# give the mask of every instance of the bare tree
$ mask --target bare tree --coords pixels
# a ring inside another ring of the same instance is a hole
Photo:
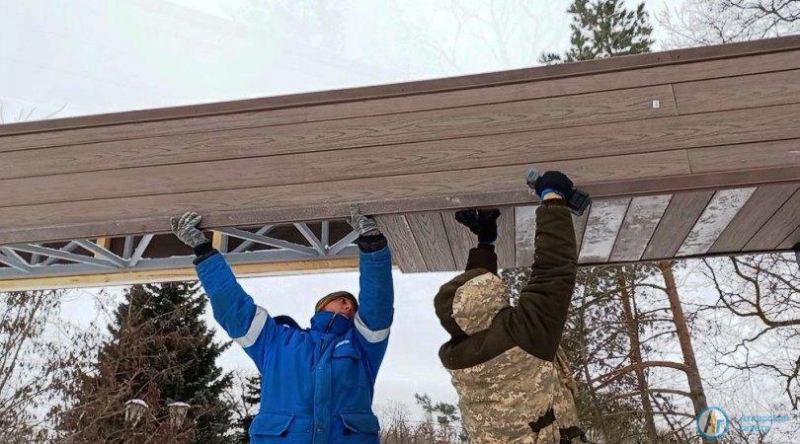
[[[680,8],[672,9],[666,7],[656,15],[657,21],[670,32],[671,38],[665,42],[666,46],[674,48],[692,46],[701,46],[767,38],[797,33],[800,29],[800,0],[687,0]]]
[[[736,332],[741,334],[738,341],[715,354],[715,364],[757,376],[776,378],[783,381],[784,393],[792,409],[800,409],[800,297],[800,271],[792,254],[768,254],[764,255],[709,259],[704,260],[706,277],[713,286],[718,297],[716,304],[701,306],[697,310],[708,310],[734,316],[740,320]]]
[[[83,332],[59,318],[60,302],[64,295],[64,291],[31,291],[20,292],[0,293],[0,402],[0,442],[11,443],[36,441],[42,441],[52,436],[53,422],[48,414],[50,406],[57,404],[63,387],[68,384],[72,376],[70,369],[74,366],[87,362],[90,351],[84,346],[98,343],[93,331]]]
[[[471,72],[525,67],[537,64],[537,57],[544,48],[550,49],[557,42],[551,30],[555,23],[554,19],[563,7],[560,2],[540,0],[536,2],[525,0],[435,0],[429,3],[434,12],[429,20],[422,22],[409,19],[407,15],[411,5],[395,0],[392,9],[397,13],[403,46],[415,49],[415,58],[422,66],[412,67],[429,74],[434,71],[441,75],[456,75]]]

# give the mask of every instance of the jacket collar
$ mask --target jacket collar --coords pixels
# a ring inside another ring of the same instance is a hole
[[[342,335],[352,327],[353,323],[351,319],[344,315],[328,311],[320,311],[311,318],[311,330],[324,334],[332,334],[336,336]]]

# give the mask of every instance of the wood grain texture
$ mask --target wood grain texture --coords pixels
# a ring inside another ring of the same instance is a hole
[[[312,93],[295,94],[286,96],[243,100],[203,105],[193,105],[153,110],[125,112],[106,115],[59,119],[42,122],[28,122],[0,127],[0,135],[9,135],[127,123],[229,114],[344,102],[359,101],[390,97],[432,93],[497,85],[550,80],[575,76],[599,75],[606,73],[616,74],[648,68],[673,65],[677,67],[694,65],[700,62],[731,59],[734,63],[733,68],[747,65],[758,72],[781,69],[780,67],[768,65],[764,61],[755,62],[755,58],[767,55],[777,54],[783,58],[790,57],[800,46],[798,36],[788,36],[774,39],[692,48],[581,62],[449,78]],[[727,71],[716,69],[717,75],[735,75]]]
[[[260,158],[159,166],[102,172],[67,174],[0,181],[0,207],[107,198],[126,197],[309,183],[374,177],[378,175],[397,175],[505,165],[517,159],[518,163],[550,160],[559,157],[566,159],[591,155],[595,145],[579,144],[554,150],[527,140],[518,145],[480,143],[468,138],[463,144],[453,141],[406,145],[402,147],[380,147],[371,152],[367,149],[349,150],[336,156],[337,152],[327,153],[275,156]],[[800,141],[792,139],[776,142],[693,149],[688,151],[689,164],[694,172],[741,171],[800,165],[800,151],[796,147]],[[0,170],[14,170],[12,165],[0,166]]]
[[[749,143],[734,145],[719,146],[688,150],[689,161],[693,172],[699,173],[738,170],[749,168],[769,168],[791,166],[789,165],[800,166],[800,139],[788,139],[773,142]]]
[[[573,221],[573,226],[576,237],[576,245],[578,250],[579,256],[582,249],[582,245],[586,227],[589,214],[591,211],[591,203],[590,206],[586,209],[582,215],[572,215]]]
[[[684,83],[674,85],[675,96],[680,114],[689,114],[789,104],[800,102],[800,70],[794,70],[745,76],[733,77]]]
[[[520,206],[515,208],[516,267],[529,267],[533,262],[535,255],[536,211],[539,205],[534,206]]]
[[[747,243],[743,249],[745,251],[769,250],[774,248],[783,242],[786,237],[794,233],[800,224],[800,190],[798,190],[784,203]]]
[[[672,195],[659,195],[655,196],[645,196],[633,198],[617,237],[609,259],[612,262],[638,261],[644,252],[671,199]]]
[[[467,262],[470,249],[477,247],[477,237],[467,228],[456,221],[454,215],[454,211],[440,212],[442,217],[457,270],[464,270]]]
[[[322,186],[311,184],[109,199],[10,207],[0,212],[0,242],[8,242],[7,233],[14,227],[42,226],[44,220],[57,220],[61,225],[57,229],[105,220],[109,231],[94,236],[124,234],[122,226],[159,232],[165,228],[169,217],[191,210],[204,214],[207,227],[239,225],[252,225],[299,220],[335,219],[347,216],[346,206],[356,201],[372,214],[398,213],[468,207],[485,205],[487,197],[495,193],[512,193],[514,201],[503,202],[510,197],[499,200],[489,200],[500,205],[531,201],[523,180],[529,165],[516,165],[507,167],[484,168],[474,171],[457,171],[331,182]],[[690,174],[684,152],[666,152],[643,155],[619,156],[533,165],[543,170],[559,168],[580,184],[628,182],[624,186],[629,189],[636,180]],[[244,213],[258,209],[258,218],[250,218]],[[425,199],[436,199],[433,208],[426,207]],[[278,214],[282,220],[273,220]]]
[[[425,267],[424,271],[454,271],[456,267],[450,244],[440,212],[426,212],[424,213],[412,213],[405,215],[406,220],[424,260]]]
[[[800,242],[800,225],[799,227],[793,231],[787,238],[782,241],[778,248],[783,250],[787,250],[791,249]]]
[[[381,231],[386,236],[393,254],[393,258],[403,272],[410,273],[425,271],[427,267],[424,259],[412,232],[404,215],[381,215],[375,217]]]
[[[623,89],[627,89],[763,73],[800,68],[800,51],[793,51],[749,56],[745,58],[721,59],[684,64],[652,67],[609,73],[599,73],[588,76],[570,77],[547,80],[433,93],[314,106],[307,108],[309,121],[356,117],[385,114],[478,105],[510,101],[527,100]]]
[[[739,212],[757,188],[748,188],[721,190],[717,191],[686,238],[676,254],[678,256],[697,255],[706,253],[722,232]]]
[[[631,201],[630,198],[609,199],[594,200],[588,218],[581,251],[579,257],[579,262],[584,263],[588,262],[595,263],[607,262]]]
[[[197,273],[195,267],[186,267],[167,270],[122,271],[104,270],[100,273],[45,277],[13,279],[0,279],[0,292],[99,287],[167,282],[197,281]],[[335,257],[331,258],[296,261],[258,263],[248,264],[232,264],[232,270],[238,278],[252,277],[279,276],[306,274],[318,274],[335,272],[358,271],[359,263],[357,257]]]
[[[202,117],[186,117],[194,114],[198,107],[192,107],[182,114],[177,110],[171,113],[166,110],[153,110],[27,123],[22,126],[36,128],[38,132],[16,136],[7,136],[0,139],[0,146],[6,146],[10,149],[22,149],[69,145],[128,139],[136,139],[175,134],[184,134],[226,129],[257,127],[297,122],[347,118],[497,103],[508,101],[527,100],[682,82],[800,68],[800,50],[750,56],[744,61],[740,58],[705,61],[688,64],[663,66],[588,76],[562,78],[543,82],[531,82],[407,96],[378,98],[331,104],[314,105],[304,108],[261,110],[252,111],[252,107],[242,107],[242,112]],[[52,131],[73,120],[89,121],[84,124],[75,122],[78,127],[86,125],[104,125],[99,128],[93,127]],[[142,123],[129,123],[143,118],[167,120]],[[4,125],[0,131],[9,130],[17,125]],[[207,106],[221,107],[222,103]]]
[[[746,244],[776,212],[800,187],[800,183],[789,183],[787,184],[765,185],[758,188],[732,221],[720,235],[708,251],[712,253],[735,252],[742,250]]]
[[[496,251],[498,259],[498,267],[502,269],[515,267],[516,263],[516,248],[515,225],[515,213],[513,207],[501,208],[501,215],[498,221],[498,239],[496,243]]]
[[[791,119],[800,112],[800,106],[764,108],[756,116],[742,110],[696,116],[650,119],[645,121],[585,126],[580,129],[557,129],[381,147],[341,150],[328,153],[319,152],[291,160],[276,159],[271,156],[309,149],[333,149],[336,143],[324,144],[328,139],[357,137],[353,135],[327,135],[315,141],[309,133],[302,136],[303,140],[282,144],[267,143],[264,135],[252,138],[237,137],[229,132],[214,135],[215,140],[186,140],[143,146],[110,146],[98,144],[75,147],[61,147],[42,151],[0,153],[0,178],[57,174],[49,186],[67,188],[81,183],[87,176],[63,176],[68,170],[100,170],[186,163],[195,163],[197,167],[223,171],[234,170],[223,183],[227,186],[239,176],[271,178],[271,163],[278,165],[288,162],[306,166],[306,178],[316,181],[333,180],[363,168],[377,176],[395,173],[400,168],[410,173],[451,169],[455,164],[460,168],[503,165],[701,147],[711,145],[752,142],[771,138],[782,139],[800,136],[800,129]],[[141,178],[143,172],[129,171],[108,174],[120,183]],[[202,163],[228,158],[224,165]],[[231,158],[254,157],[234,162]],[[130,140],[110,144],[130,144]],[[191,180],[187,180],[187,187],[194,186]],[[137,186],[129,193],[140,192]],[[96,187],[101,194],[103,187]]]
[[[647,260],[673,257],[713,196],[715,191],[704,190],[700,191],[674,194],[653,235],[642,257]]]
[[[317,146],[324,144],[334,149],[429,140],[558,127],[573,126],[675,115],[676,110],[670,86],[655,86],[636,89],[551,98],[436,110],[301,123],[165,136],[155,139],[129,140],[122,146],[155,145],[168,145],[186,140],[201,141],[210,144],[226,136],[236,139],[256,139],[267,149],[273,145],[297,144]],[[14,143],[2,143],[0,151],[18,150]],[[651,106],[651,99],[662,99],[662,108],[654,110]]]

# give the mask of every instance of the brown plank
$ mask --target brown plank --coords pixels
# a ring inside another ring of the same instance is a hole
[[[737,215],[720,235],[708,251],[711,253],[734,252],[742,250],[746,244],[756,233],[799,188],[800,184],[796,183],[765,185],[758,188]]]
[[[25,226],[24,219],[12,219],[15,214],[30,214],[27,225],[37,225],[41,219],[33,216],[43,210],[63,208],[59,215],[63,223],[77,223],[90,217],[96,220],[126,220],[142,209],[147,209],[148,214],[168,214],[161,203],[180,202],[184,205],[206,207],[206,213],[246,207],[302,207],[306,205],[356,201],[381,201],[389,203],[401,199],[413,199],[432,194],[450,196],[483,190],[518,190],[525,187],[523,179],[527,170],[526,165],[479,169],[477,174],[473,171],[453,171],[430,174],[351,180],[329,183],[324,186],[309,184],[194,193],[177,193],[168,195],[61,203],[9,208],[0,213],[0,227]],[[670,176],[689,173],[684,152],[671,152],[558,162],[558,168],[568,173],[579,183],[583,181],[611,182],[617,180]],[[125,214],[107,213],[112,207],[126,208]],[[535,164],[542,169],[554,168],[556,163]],[[471,206],[468,202],[457,201],[454,207]],[[523,195],[526,201],[530,201],[530,194],[525,190]],[[256,225],[262,221],[252,221]]]
[[[515,224],[515,216],[513,207],[501,208],[501,215],[498,220],[498,239],[496,243],[496,251],[498,259],[498,267],[502,269],[515,267],[516,263],[516,247]]]
[[[407,221],[405,216],[401,215],[380,215],[375,218],[382,232],[386,237],[390,245],[392,252],[393,258],[403,272],[411,273],[425,271],[426,265],[417,243]]]
[[[715,194],[689,233],[676,254],[678,256],[693,256],[705,254],[720,234],[729,224],[752,195],[756,188],[752,187],[742,188],[717,190]]]
[[[688,150],[689,161],[693,171],[698,173],[709,172],[739,170],[752,166],[756,168],[765,168],[782,167],[790,165],[800,165],[800,149],[797,148],[800,140],[791,139],[771,142],[740,144],[742,145],[730,145]]]
[[[440,212],[426,212],[424,213],[410,213],[405,215],[407,222],[424,260],[425,267],[425,271],[454,271],[456,267],[445,228]]]
[[[742,76],[683,83],[674,85],[675,96],[680,114],[689,114],[789,104],[800,102],[800,69],[791,71],[777,72],[746,76]]]
[[[13,143],[0,142],[0,151],[13,151],[0,156],[0,161],[13,162],[20,168],[0,170],[0,178],[24,177],[158,165],[345,149],[479,136],[633,120],[674,115],[675,111],[671,90],[667,85],[641,89],[450,109],[277,126],[148,138],[143,140],[125,140],[29,151],[15,151]],[[651,99],[662,99],[661,108],[653,109]],[[47,162],[36,161],[43,156],[58,158]]]
[[[600,199],[593,201],[587,221],[581,249],[579,256],[579,263],[603,263],[608,261],[632,198],[624,198]]]
[[[165,196],[106,200],[9,208],[0,213],[0,243],[29,242],[121,234],[165,231],[166,218],[189,209],[194,209],[208,215],[205,220],[209,228],[225,226],[240,226],[289,221],[343,218],[347,213],[347,204],[354,201],[364,204],[365,211],[374,214],[394,214],[413,211],[426,211],[485,206],[488,201],[499,206],[529,203],[531,199],[526,187],[520,183],[528,167],[520,165],[466,171],[355,180],[332,183],[325,186],[298,185],[203,193],[190,193]],[[562,169],[596,197],[676,192],[689,189],[729,187],[742,184],[742,173],[738,172],[691,175],[683,151],[591,159],[575,161],[535,164],[540,169]],[[800,168],[762,170],[746,178],[746,185],[790,180],[800,174]],[[42,220],[59,220],[63,226],[42,226]]]
[[[589,76],[571,77],[540,81],[427,94],[315,106],[307,108],[309,121],[357,117],[393,113],[478,105],[510,101],[527,100],[604,91],[635,88],[761,73],[800,68],[800,51],[793,51],[749,56],[745,59],[740,58],[705,61],[686,64],[652,67],[612,73],[600,73]]]
[[[608,261],[615,262],[638,261],[644,252],[671,199],[672,195],[658,195],[656,196],[645,196],[633,198],[622,225]]]
[[[673,196],[650,241],[641,259],[656,259],[673,257],[713,196],[715,191],[706,190],[686,193],[678,193]]]
[[[579,130],[569,128],[448,140],[314,153],[309,156],[307,176],[313,179],[328,180],[341,174],[342,170],[365,168],[377,175],[391,174],[399,167],[411,165],[418,170],[434,171],[451,168],[455,162],[465,168],[487,164],[500,165],[547,160],[566,159],[708,146],[800,137],[800,129],[792,119],[800,112],[800,105],[760,109],[758,113],[744,110],[689,116],[652,119],[642,121],[586,126]],[[255,158],[315,149],[331,149],[337,144],[330,138],[330,145],[309,138],[295,143],[281,144],[268,143],[269,136],[236,138],[233,131],[213,135],[214,140],[182,140],[142,146],[128,141],[31,151],[0,154],[0,178],[29,177],[62,173],[78,170],[103,170],[150,165],[209,162],[213,160],[247,157],[240,165],[257,162]],[[271,162],[264,158],[259,162]]]
[[[583,239],[589,215],[591,211],[591,205],[586,209],[582,215],[572,214],[573,222],[573,226],[576,237],[576,244],[578,251],[579,256],[582,250]]]
[[[148,167],[144,168],[6,180],[0,183],[0,207],[94,199],[230,189],[364,178],[386,175],[397,175],[452,170],[530,162],[598,155],[597,145],[580,143],[559,149],[549,149],[547,145],[522,140],[520,145],[482,142],[468,139],[462,143],[450,141],[378,148],[338,152],[282,156]],[[693,149],[688,151],[689,162],[694,172],[732,171],[800,165],[800,152],[795,148],[800,141],[793,139],[774,142]],[[649,145],[640,145],[630,148],[643,149]],[[622,155],[628,148],[620,145]],[[610,146],[604,151],[611,151],[616,147]]]
[[[454,215],[454,211],[441,212],[441,214],[457,270],[461,270],[465,269],[470,249],[474,248],[477,244],[477,237],[467,228],[456,221]]]
[[[751,251],[768,250],[773,249],[796,230],[800,222],[800,189],[789,198],[747,243],[744,247],[742,251]]]
[[[315,104],[352,101],[444,91],[494,85],[545,80],[573,76],[638,69],[654,66],[743,57],[795,50],[800,47],[800,39],[796,35],[780,38],[669,51],[597,60],[458,77],[377,86],[311,93],[201,105],[193,105],[153,110],[126,112],[110,115],[57,119],[44,122],[30,122],[0,127],[0,135],[5,135],[136,122],[173,119],[304,106]]]
[[[533,262],[535,254],[536,213],[538,206],[520,206],[515,208],[516,267],[529,267]]]
[[[800,243],[800,226],[796,230],[785,239],[782,241],[778,248],[784,250],[792,249],[796,244]]]
[[[416,95],[375,99],[296,108],[261,111],[245,111],[236,114],[218,115],[209,118],[187,117],[143,124],[137,123],[119,124],[127,114],[135,122],[137,118],[128,113],[83,117],[77,119],[91,119],[97,123],[106,122],[106,127],[43,132],[1,138],[0,145],[15,149],[21,149],[151,137],[158,135],[180,134],[211,131],[214,127],[205,123],[219,120],[219,129],[245,128],[295,122],[347,118],[497,103],[641,87],[703,79],[758,73],[796,68],[800,67],[800,50],[751,56],[744,60],[740,58],[716,60],[687,64],[664,66],[589,76],[571,77],[541,82],[534,82]],[[134,113],[141,117],[164,118],[165,110],[150,110]],[[30,123],[49,129],[60,126],[52,121]]]

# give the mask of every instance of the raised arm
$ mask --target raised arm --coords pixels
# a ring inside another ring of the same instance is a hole
[[[358,208],[354,206],[351,210],[351,224],[360,235],[357,241],[360,252],[359,268],[360,278],[359,307],[354,320],[358,339],[364,349],[372,371],[373,383],[387,349],[389,333],[393,320],[394,292],[393,288],[391,254],[387,240],[379,230],[374,220],[359,213]]]
[[[498,317],[514,342],[529,353],[541,359],[552,361],[556,354],[563,330],[575,285],[577,269],[577,253],[575,237],[571,214],[562,199],[551,199],[544,202],[537,210],[537,223],[535,241],[535,256],[530,280],[521,292],[518,305],[512,309],[504,311]]]
[[[523,288],[517,307],[502,309],[487,329],[467,336],[452,318],[452,303],[457,290],[472,279],[488,272],[496,273],[496,256],[487,255],[493,241],[491,229],[472,221],[482,219],[478,212],[465,222],[464,216],[458,219],[479,237],[479,247],[471,251],[466,271],[441,288],[435,299],[436,310],[442,324],[452,338],[441,347],[439,355],[444,366],[449,369],[468,368],[487,361],[516,345],[538,358],[553,361],[557,351],[574,288],[577,270],[577,254],[574,230],[571,215],[564,199],[573,189],[572,182],[561,173],[547,172],[537,184],[536,191],[543,198],[543,202],[537,210],[537,227],[535,239],[535,258],[529,283]]]
[[[268,343],[281,331],[265,309],[256,305],[252,297],[246,293],[237,281],[230,267],[222,255],[213,248],[211,243],[197,227],[202,218],[194,213],[188,213],[181,218],[172,220],[173,231],[183,242],[192,247],[197,257],[194,262],[199,279],[210,300],[214,318],[234,341],[241,345],[254,361],[260,370]]]

